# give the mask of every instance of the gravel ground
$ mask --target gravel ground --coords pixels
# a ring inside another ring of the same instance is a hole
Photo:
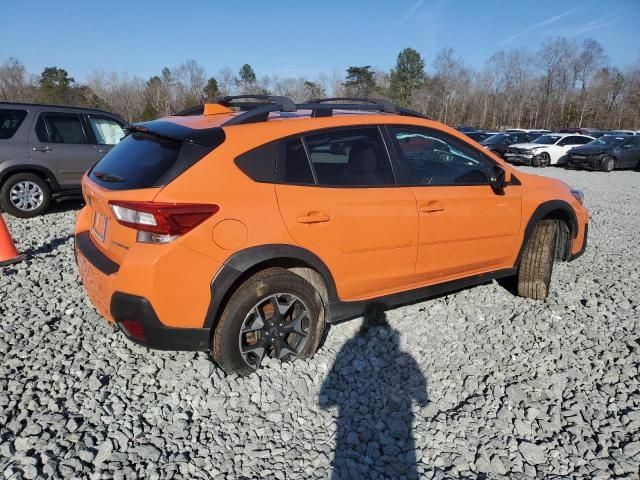
[[[514,297],[496,282],[332,327],[324,347],[313,359],[284,365],[270,361],[260,373],[244,378],[226,376],[209,361],[206,354],[147,351],[114,332],[95,312],[82,291],[73,259],[72,227],[77,204],[64,204],[52,214],[30,220],[7,219],[20,250],[30,254],[27,262],[0,270],[0,478],[301,478],[394,478],[638,478],[640,459],[640,250],[640,172],[601,173],[546,169],[545,173],[584,189],[592,217],[589,249],[580,260],[556,266],[550,299],[540,302]]]

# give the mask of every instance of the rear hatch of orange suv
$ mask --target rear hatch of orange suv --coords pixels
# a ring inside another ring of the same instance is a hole
[[[85,175],[82,184],[86,206],[79,212],[76,228],[76,257],[80,274],[86,291],[98,311],[107,319],[117,321],[131,339],[140,343],[149,344],[149,334],[136,319],[125,319],[125,324],[113,314],[113,297],[117,292],[118,275],[121,266],[134,250],[136,259],[129,259],[129,263],[142,265],[154,262],[176,240],[216,213],[218,207],[214,204],[153,202],[162,189],[224,142],[225,135],[221,127],[194,129],[166,120],[158,120],[131,127],[127,136]],[[139,283],[152,282],[143,275],[138,275]],[[152,243],[155,247],[144,249]]]

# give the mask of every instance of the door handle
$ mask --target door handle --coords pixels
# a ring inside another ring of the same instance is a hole
[[[310,212],[304,216],[300,216],[296,219],[298,223],[308,224],[317,223],[329,222],[331,218],[330,215],[317,212]]]
[[[51,148],[48,146],[43,146],[39,145],[33,147],[33,151],[42,152],[47,152],[51,151]]]
[[[441,203],[437,201],[432,201],[422,205],[420,207],[420,212],[425,213],[431,213],[443,211],[445,210],[445,206]]]

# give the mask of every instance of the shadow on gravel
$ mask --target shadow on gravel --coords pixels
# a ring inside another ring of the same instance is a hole
[[[414,437],[412,432],[413,422],[412,405],[414,401],[425,407],[428,402],[427,382],[413,357],[400,349],[399,333],[388,324],[384,312],[376,311],[365,315],[365,320],[358,334],[342,347],[331,370],[322,387],[319,400],[323,409],[338,407],[336,448],[331,479],[380,478],[403,478],[410,480],[419,478]]]
[[[62,200],[55,203],[44,215],[48,215],[57,213],[61,213],[74,210],[80,210],[84,205],[84,200],[81,198],[73,199]]]
[[[27,258],[41,254],[46,254],[52,252],[60,246],[64,244],[69,241],[69,239],[73,238],[73,234],[68,234],[63,236],[54,238],[48,242],[38,247],[34,248],[29,248],[24,252],[27,256]]]

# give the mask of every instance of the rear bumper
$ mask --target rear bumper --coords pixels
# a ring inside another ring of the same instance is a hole
[[[121,266],[112,261],[99,251],[87,231],[76,233],[75,240],[75,255],[81,279],[86,292],[93,304],[102,316],[119,327],[128,339],[147,348],[163,350],[181,350],[188,351],[210,349],[210,328],[185,328],[168,326],[161,322],[150,300],[142,296],[117,291],[117,274],[121,270]]]
[[[111,299],[110,311],[113,319],[128,339],[138,344],[152,349],[165,350],[203,351],[210,349],[210,330],[206,328],[176,328],[166,326],[160,322],[150,302],[145,298],[120,292],[115,292]],[[139,327],[135,330],[130,327],[128,322],[135,322]]]

